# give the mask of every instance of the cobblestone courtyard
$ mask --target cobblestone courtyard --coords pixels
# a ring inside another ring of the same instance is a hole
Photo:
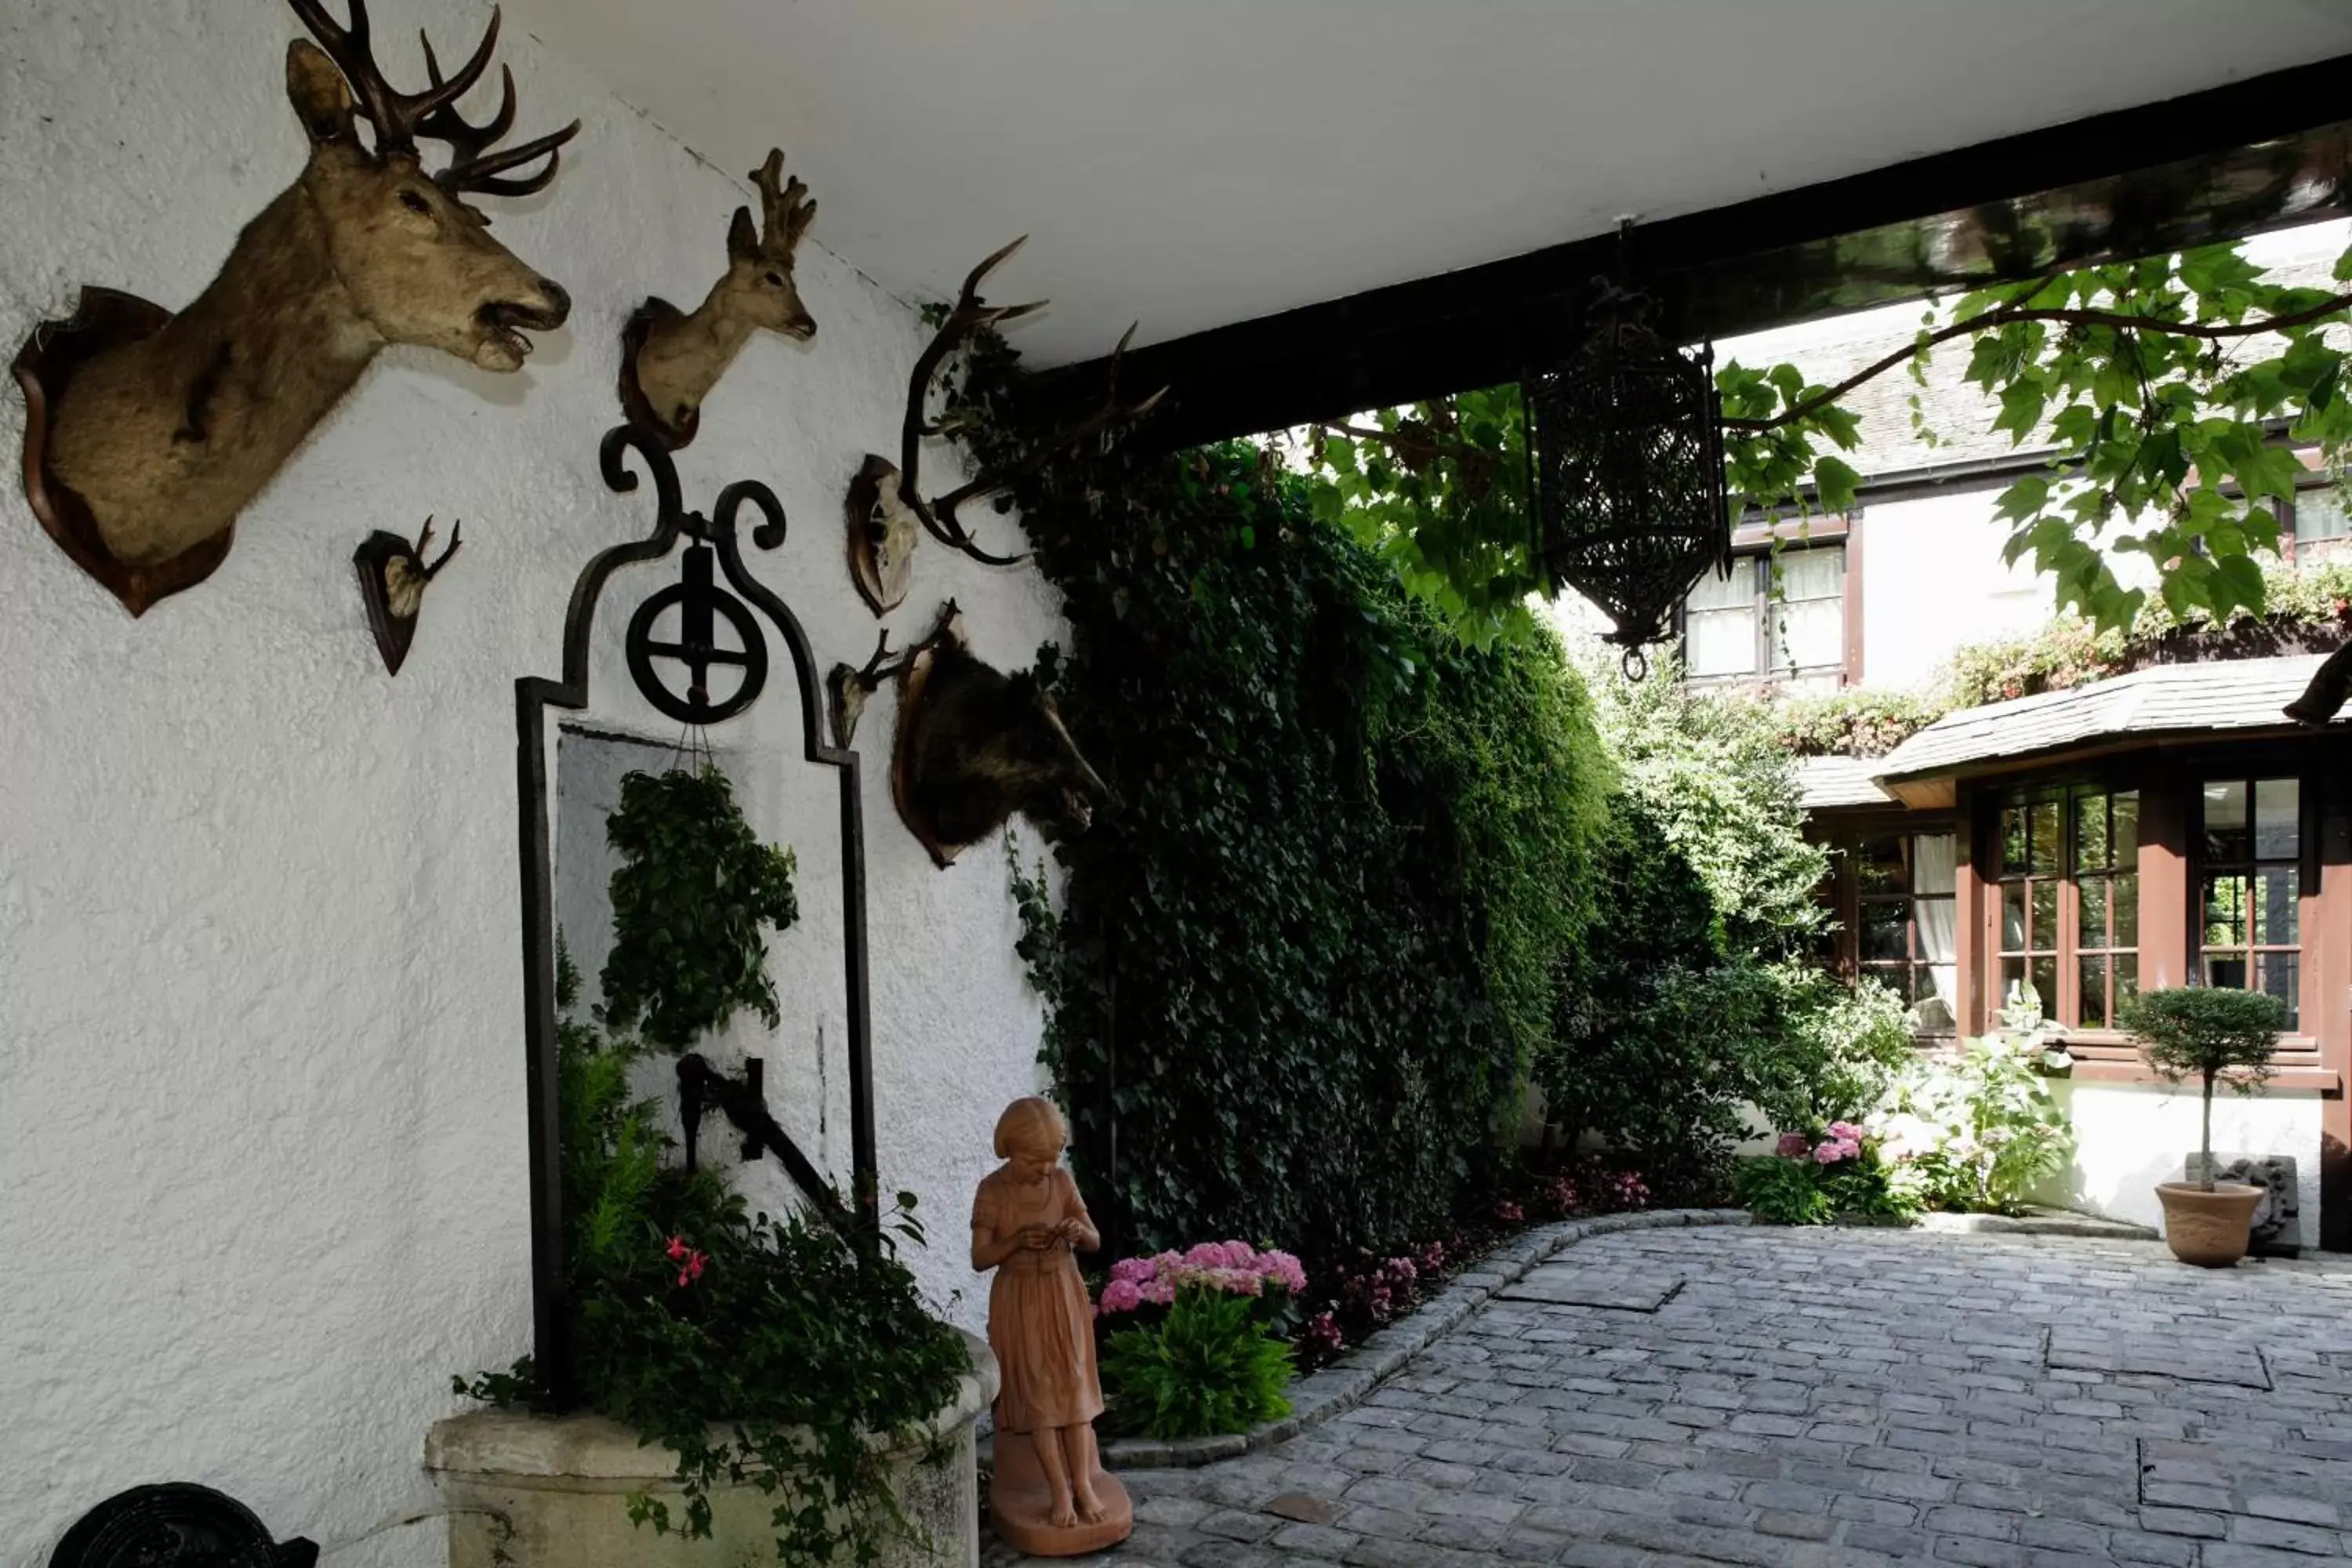
[[[2123,1563],[2189,1568],[2275,1568],[2352,1556],[2352,1262],[2269,1262],[2210,1275],[2176,1264],[2160,1244],[1874,1230],[1789,1231],[1724,1227],[1626,1232],[1588,1239],[1517,1288],[1431,1347],[1362,1405],[1276,1448],[1194,1470],[1128,1472],[1139,1528],[1108,1563],[1201,1568],[1323,1563],[1421,1568],[1526,1561],[1612,1568],[1707,1563],[1823,1568],[1898,1562],[2056,1568]],[[1525,1300],[1538,1293],[1620,1303]],[[1026,1562],[996,1548],[991,1565]]]

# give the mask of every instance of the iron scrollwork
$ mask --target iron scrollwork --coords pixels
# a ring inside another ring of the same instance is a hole
[[[590,560],[575,584],[565,621],[562,678],[526,677],[517,681],[519,796],[533,1247],[535,1359],[553,1405],[566,1405],[574,1390],[565,1322],[552,855],[545,722],[549,708],[579,710],[588,705],[593,620],[604,588],[621,567],[663,560],[684,537],[688,542],[679,583],[657,593],[635,613],[626,647],[633,682],[656,709],[689,724],[715,723],[749,710],[766,689],[768,635],[782,638],[797,696],[804,760],[835,770],[839,795],[844,971],[853,1200],[849,1206],[781,1129],[714,1072],[694,1087],[711,1105],[761,1123],[753,1136],[779,1159],[817,1211],[843,1225],[872,1226],[877,1210],[878,1164],[873,1102],[862,798],[858,753],[824,736],[822,684],[807,634],[787,605],[743,567],[737,521],[747,504],[761,515],[749,537],[761,551],[780,548],[787,535],[784,510],[766,484],[742,480],[724,488],[708,517],[687,510],[669,452],[651,432],[625,424],[605,434],[599,456],[607,487],[626,495],[651,479],[656,520],[645,539],[609,547]],[[655,640],[654,617],[672,604],[682,611],[676,642]],[[658,678],[660,659],[686,664],[691,679],[683,696]],[[745,672],[732,691],[714,694],[709,671],[733,663]],[[721,619],[742,639],[742,649],[719,648],[712,633]]]

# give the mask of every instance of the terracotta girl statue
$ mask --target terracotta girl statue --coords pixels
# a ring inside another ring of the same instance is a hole
[[[1059,1164],[1066,1138],[1063,1119],[1049,1100],[1028,1096],[1007,1106],[995,1129],[994,1152],[1006,1163],[982,1180],[974,1199],[971,1259],[975,1270],[997,1270],[991,1289],[988,1339],[1001,1368],[991,1507],[999,1535],[1019,1550],[1036,1555],[1075,1555],[1122,1541],[1132,1530],[1132,1510],[1122,1487],[1101,1469],[1092,1424],[1104,1409],[1097,1373],[1091,1306],[1073,1250],[1095,1250],[1101,1243],[1070,1173]]]

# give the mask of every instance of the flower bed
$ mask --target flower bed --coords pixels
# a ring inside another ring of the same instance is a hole
[[[1390,1252],[1362,1251],[1308,1268],[1290,1252],[1231,1239],[1118,1260],[1099,1285],[1096,1330],[1114,1427],[1167,1439],[1249,1429],[1287,1409],[1264,1345],[1273,1345],[1288,1372],[1305,1373],[1325,1365],[1400,1320],[1520,1231],[1554,1221],[1648,1207],[1650,1190],[1638,1173],[1590,1156],[1567,1165],[1526,1175],[1445,1233]]]

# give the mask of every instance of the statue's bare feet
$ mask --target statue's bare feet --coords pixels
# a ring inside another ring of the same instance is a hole
[[[1107,1516],[1107,1509],[1090,1485],[1082,1485],[1076,1489],[1075,1500],[1078,1518],[1088,1524],[1100,1523]]]
[[[1078,1521],[1073,1499],[1065,1491],[1056,1495],[1052,1501],[1049,1522],[1053,1529],[1068,1530],[1074,1528]]]

